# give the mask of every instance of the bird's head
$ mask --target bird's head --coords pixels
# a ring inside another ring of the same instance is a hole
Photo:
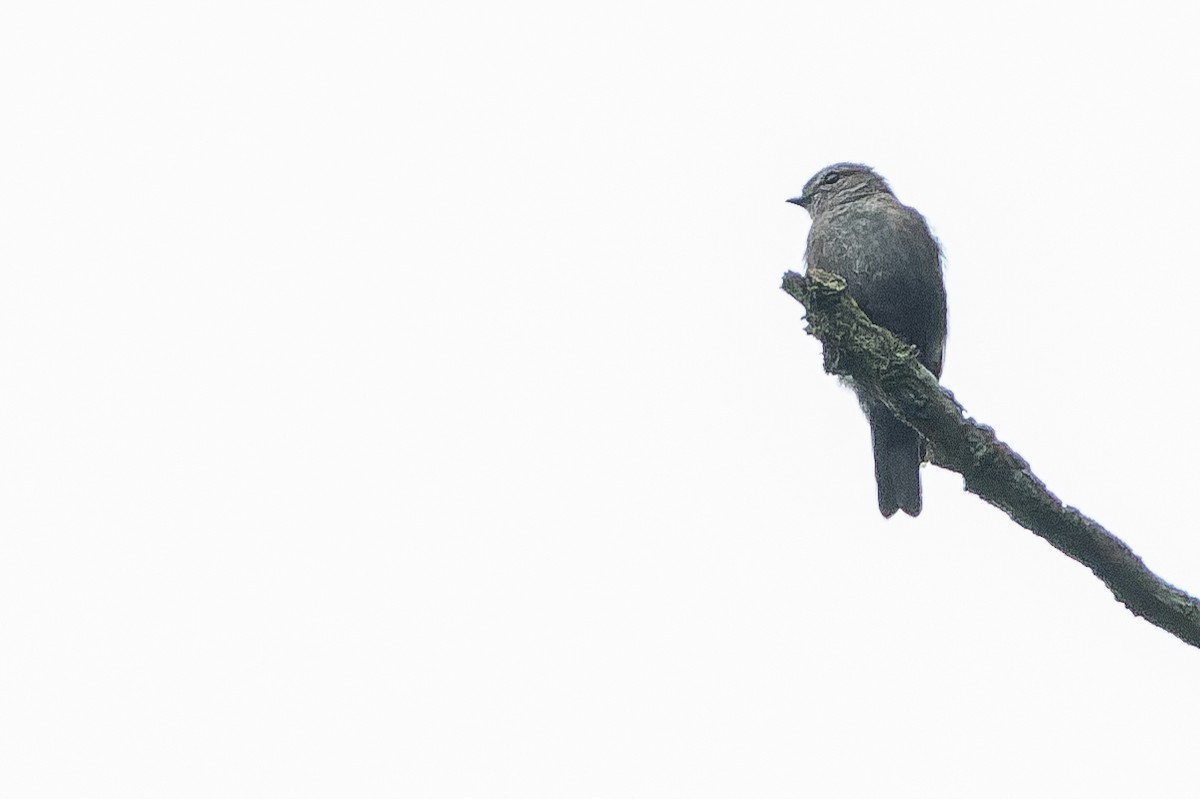
[[[806,184],[801,195],[787,201],[802,206],[813,216],[825,209],[860,199],[878,193],[893,194],[886,181],[868,166],[852,163],[839,163],[822,168]]]

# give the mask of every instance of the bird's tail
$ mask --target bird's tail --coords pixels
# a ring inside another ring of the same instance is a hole
[[[922,510],[922,501],[919,468],[921,460],[918,434],[898,419],[884,407],[871,408],[868,415],[872,436],[879,509],[884,517],[891,517],[899,508],[915,518]]]

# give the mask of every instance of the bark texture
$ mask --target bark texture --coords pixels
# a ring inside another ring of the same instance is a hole
[[[806,275],[788,271],[783,277],[783,289],[807,309],[808,332],[823,343],[825,371],[852,379],[857,390],[868,391],[927,440],[930,462],[963,475],[966,489],[1009,515],[1012,519],[1070,557],[1088,567],[1131,612],[1200,649],[1200,601],[1156,576],[1125,543],[1076,509],[1061,502],[1032,471],[1027,461],[996,437],[995,430],[968,417],[954,398],[918,360],[914,349],[868,319],[846,291],[845,280],[831,273],[811,268]]]

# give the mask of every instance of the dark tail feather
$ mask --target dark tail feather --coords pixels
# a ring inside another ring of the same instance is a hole
[[[919,468],[921,460],[918,434],[892,415],[886,408],[876,408],[869,413],[869,420],[872,434],[879,509],[884,517],[891,517],[899,508],[914,517],[920,514],[922,503]]]

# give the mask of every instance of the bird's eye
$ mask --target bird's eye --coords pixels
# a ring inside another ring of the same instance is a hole
[[[841,175],[839,172],[829,172],[823,179],[823,184],[831,184],[836,183],[840,179]]]

